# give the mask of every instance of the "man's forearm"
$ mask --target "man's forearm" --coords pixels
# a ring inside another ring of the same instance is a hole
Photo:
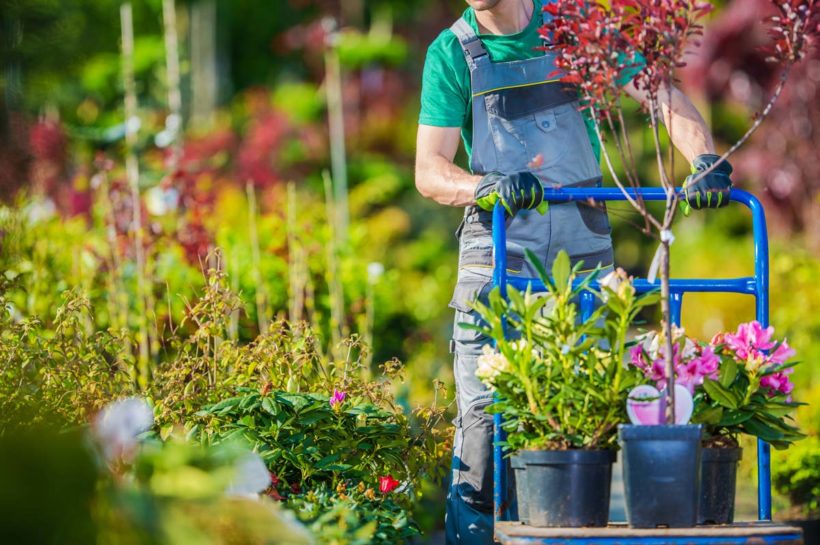
[[[416,187],[423,196],[445,205],[464,207],[475,204],[475,189],[481,177],[471,174],[459,167],[443,156],[439,155],[434,155],[417,162],[416,169]]]
[[[660,117],[668,133],[673,144],[684,156],[690,163],[699,155],[716,153],[710,129],[697,109],[687,96],[673,86],[671,87],[661,88],[658,92],[656,108],[660,111]],[[636,87],[633,81],[624,87],[626,93],[646,107],[650,108],[648,92]]]
[[[715,148],[710,129],[697,109],[687,96],[673,86],[670,90],[660,89],[658,98],[664,124],[673,144],[684,156],[690,163],[699,155],[715,153]]]

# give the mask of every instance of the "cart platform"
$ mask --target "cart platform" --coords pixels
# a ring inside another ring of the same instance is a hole
[[[538,528],[524,525],[519,522],[495,522],[495,539],[503,545],[700,545],[803,545],[802,529],[770,522],[746,522],[720,526],[701,526],[692,528],[670,529],[633,529],[624,524],[612,524],[604,528]]]

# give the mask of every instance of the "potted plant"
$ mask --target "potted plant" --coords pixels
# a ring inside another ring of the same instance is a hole
[[[641,385],[630,392],[626,410],[632,424],[619,426],[619,441],[623,450],[623,461],[625,496],[628,523],[633,527],[652,528],[657,526],[680,527],[694,526],[697,520],[701,466],[701,447],[702,425],[688,424],[693,412],[693,401],[683,369],[693,368],[692,381],[702,380],[701,374],[712,367],[717,368],[716,357],[707,349],[703,349],[683,336],[683,330],[673,326],[671,339],[667,343],[666,328],[641,335],[629,351],[632,368],[640,370],[654,385]],[[675,422],[668,424],[667,393],[674,387]],[[666,356],[669,343],[676,373],[671,376],[667,371]]]
[[[507,435],[505,450],[518,455],[515,467],[525,466],[526,479],[518,479],[519,502],[523,518],[534,526],[604,526],[608,522],[611,470],[615,457],[617,427],[624,419],[626,394],[641,377],[635,370],[623,365],[627,331],[642,307],[657,302],[657,294],[638,297],[626,274],[619,270],[602,279],[600,290],[595,292],[601,303],[586,321],[581,322],[578,296],[597,276],[596,272],[577,282],[580,264],[571,268],[568,254],[560,252],[549,275],[533,253],[527,252],[527,258],[548,290],[545,295],[509,288],[506,299],[497,288],[490,293],[487,304],[474,303],[485,325],[471,326],[496,340],[496,351],[487,347],[478,362],[477,376],[494,391],[496,400],[487,411],[502,414]]]
[[[700,469],[700,495],[697,520],[699,524],[728,524],[733,522],[737,464],[742,452],[737,438],[743,433],[758,437],[781,449],[803,436],[798,429],[787,421],[789,413],[800,404],[792,401],[790,396],[793,386],[789,379],[794,364],[787,362],[795,353],[786,342],[772,341],[773,327],[765,328],[755,321],[740,325],[735,332],[719,333],[708,344],[699,343],[685,335],[683,329],[673,328],[673,357],[676,382],[693,396],[692,422],[703,425],[702,451]],[[664,388],[666,381],[665,367],[659,363],[659,332],[647,332],[639,337],[637,343],[630,350],[630,362],[659,388]]]

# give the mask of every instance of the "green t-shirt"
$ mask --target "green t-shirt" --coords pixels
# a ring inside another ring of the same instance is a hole
[[[469,70],[463,51],[454,33],[448,27],[428,47],[423,73],[419,124],[441,127],[460,127],[468,159],[471,155],[472,123],[471,85]],[[522,31],[509,35],[479,34],[491,60],[496,63],[527,59],[543,55],[543,51],[536,49],[543,45],[538,30],[542,23],[542,0],[533,0],[534,7],[532,19]],[[588,110],[583,110],[584,118],[595,156],[600,160],[600,145]],[[631,62],[624,70],[619,81],[621,85],[628,83],[642,68],[643,62]],[[475,32],[479,33],[474,10],[468,7],[462,15]]]

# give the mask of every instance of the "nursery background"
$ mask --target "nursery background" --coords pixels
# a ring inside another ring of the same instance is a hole
[[[20,452],[40,453],[21,469],[19,483],[0,493],[0,526],[33,532],[18,499],[43,486],[55,491],[41,509],[54,513],[54,528],[141,543],[169,534],[185,542],[219,543],[238,528],[270,527],[268,513],[230,512],[212,492],[220,488],[220,466],[232,461],[231,440],[245,438],[274,472],[267,495],[300,518],[320,543],[392,543],[435,536],[442,524],[453,407],[450,300],[457,273],[456,229],[462,212],[424,200],[414,187],[413,166],[422,64],[427,46],[466,6],[458,0],[233,1],[0,0],[0,307],[0,441]],[[774,457],[773,472],[820,448],[820,164],[820,49],[796,66],[771,116],[732,160],[735,184],[763,200],[771,229],[771,322],[804,362],[793,374],[795,399],[805,402],[796,419],[810,437]],[[700,44],[689,53],[680,84],[709,121],[721,151],[745,132],[777,83],[778,72],[765,62],[767,0],[716,1]],[[139,455],[146,487],[129,491],[115,479],[101,487],[75,433],[110,401],[128,396],[145,397],[153,406],[156,451]],[[732,206],[679,219],[672,254],[673,277],[726,277],[752,274],[751,219],[745,208]],[[754,317],[754,301],[747,296],[689,294],[684,301],[682,323],[690,335],[704,339]],[[635,276],[644,276],[657,246],[639,232],[627,204],[610,206],[617,263]],[[642,173],[653,177],[652,137],[642,111],[627,105]],[[754,518],[754,449],[746,449],[738,508],[740,519]],[[787,482],[776,496],[777,517],[793,510]],[[196,491],[172,474],[197,470]],[[216,510],[224,514],[211,531],[196,533]],[[676,161],[679,182],[689,173],[683,159]],[[75,498],[93,498],[94,514]]]

